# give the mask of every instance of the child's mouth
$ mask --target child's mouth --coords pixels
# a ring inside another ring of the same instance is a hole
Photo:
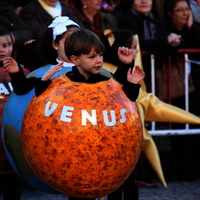
[[[101,66],[99,66],[94,68],[97,70],[101,69]]]

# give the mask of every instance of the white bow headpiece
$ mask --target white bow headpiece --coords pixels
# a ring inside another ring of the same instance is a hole
[[[72,20],[68,19],[70,18],[66,16],[59,16],[57,17],[56,17],[48,27],[49,28],[53,28],[53,40],[55,40],[57,35],[60,35],[67,31],[67,26],[74,25],[78,27],[80,27],[77,23]]]

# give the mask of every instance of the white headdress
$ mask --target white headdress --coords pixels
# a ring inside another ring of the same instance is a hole
[[[48,27],[49,28],[53,28],[53,40],[55,40],[57,35],[61,35],[65,32],[67,31],[67,26],[74,25],[78,27],[80,27],[77,23],[72,20],[68,19],[70,18],[66,16],[60,16],[56,17]]]

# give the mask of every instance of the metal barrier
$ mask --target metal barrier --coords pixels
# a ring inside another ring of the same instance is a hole
[[[196,134],[200,134],[200,125],[198,129],[193,129],[189,127],[189,124],[185,124],[185,128],[183,129],[173,129],[169,128],[166,130],[158,130],[156,127],[156,122],[152,122],[151,125],[151,129],[147,131],[152,135],[154,136],[171,135],[177,135]],[[185,62],[185,110],[188,111],[189,111],[189,99],[188,84],[189,84],[188,80],[188,76],[190,73],[191,62],[188,57],[188,54],[195,54],[199,53],[200,55],[200,49],[180,49],[176,52],[179,54],[184,54]],[[156,94],[155,77],[155,65],[154,54],[147,52],[142,52],[142,54],[150,54],[151,64],[151,83],[152,93],[155,94]],[[170,103],[171,105],[170,88],[170,78],[168,80],[168,103]],[[170,69],[170,65],[167,68]],[[169,77],[171,76],[168,74],[168,78]],[[169,69],[168,73],[170,72],[170,70]]]

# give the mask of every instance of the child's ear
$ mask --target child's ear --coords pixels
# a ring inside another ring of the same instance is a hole
[[[58,50],[58,44],[54,41],[52,41],[52,45],[55,50]]]
[[[70,56],[70,61],[74,64],[78,66],[79,64],[79,58],[77,56],[73,55]]]

